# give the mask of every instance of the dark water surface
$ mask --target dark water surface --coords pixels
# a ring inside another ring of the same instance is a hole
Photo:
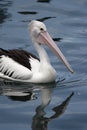
[[[28,84],[10,83],[1,81],[0,84],[0,130],[59,130],[87,130],[87,0],[0,0],[0,48],[9,49],[17,48],[21,48],[33,52],[35,55],[36,53],[34,49],[29,38],[28,27],[29,22],[34,19],[42,21],[45,23],[51,35],[55,41],[59,46],[64,54],[67,58],[75,72],[71,75],[64,66],[51,52],[47,47],[48,54],[49,53],[52,64],[58,73],[57,82],[52,84],[38,85],[32,84]]]

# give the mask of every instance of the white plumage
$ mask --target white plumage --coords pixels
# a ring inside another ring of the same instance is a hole
[[[17,79],[15,80],[19,79],[23,80],[21,79],[26,80],[27,80],[31,78],[32,76],[32,72],[27,68],[20,64],[16,62],[11,58],[10,58],[7,56],[3,56],[5,55],[1,56],[0,60],[1,58],[0,62],[0,66],[2,70],[2,72],[0,74],[4,73],[3,74],[3,76],[6,76],[6,74],[8,78],[11,79]],[[4,75],[5,71],[7,73]]]

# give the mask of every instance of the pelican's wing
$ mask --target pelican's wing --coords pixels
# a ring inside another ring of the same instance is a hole
[[[10,78],[20,80],[29,80],[32,76],[31,66],[29,62],[29,59],[31,55],[29,55],[31,54],[27,52],[22,50],[9,50],[9,51],[1,49],[0,52],[0,77],[5,78]]]

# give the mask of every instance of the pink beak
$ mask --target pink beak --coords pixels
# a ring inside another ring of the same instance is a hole
[[[40,33],[37,39],[39,43],[48,45],[53,52],[61,59],[64,64],[72,74],[74,72],[71,67],[70,65],[61,51],[52,39],[47,31],[44,31]]]

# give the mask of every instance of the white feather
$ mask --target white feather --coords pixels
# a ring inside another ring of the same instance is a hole
[[[32,57],[30,57],[30,61],[32,72],[35,73],[39,72],[40,66],[40,62],[36,59]]]
[[[26,80],[31,78],[32,76],[32,72],[27,68],[18,63],[12,59],[7,56],[2,55],[0,59],[0,69],[2,69],[2,72],[0,73],[4,73],[7,69],[7,73],[9,73],[8,76],[13,72],[12,77],[14,79],[22,79]]]

